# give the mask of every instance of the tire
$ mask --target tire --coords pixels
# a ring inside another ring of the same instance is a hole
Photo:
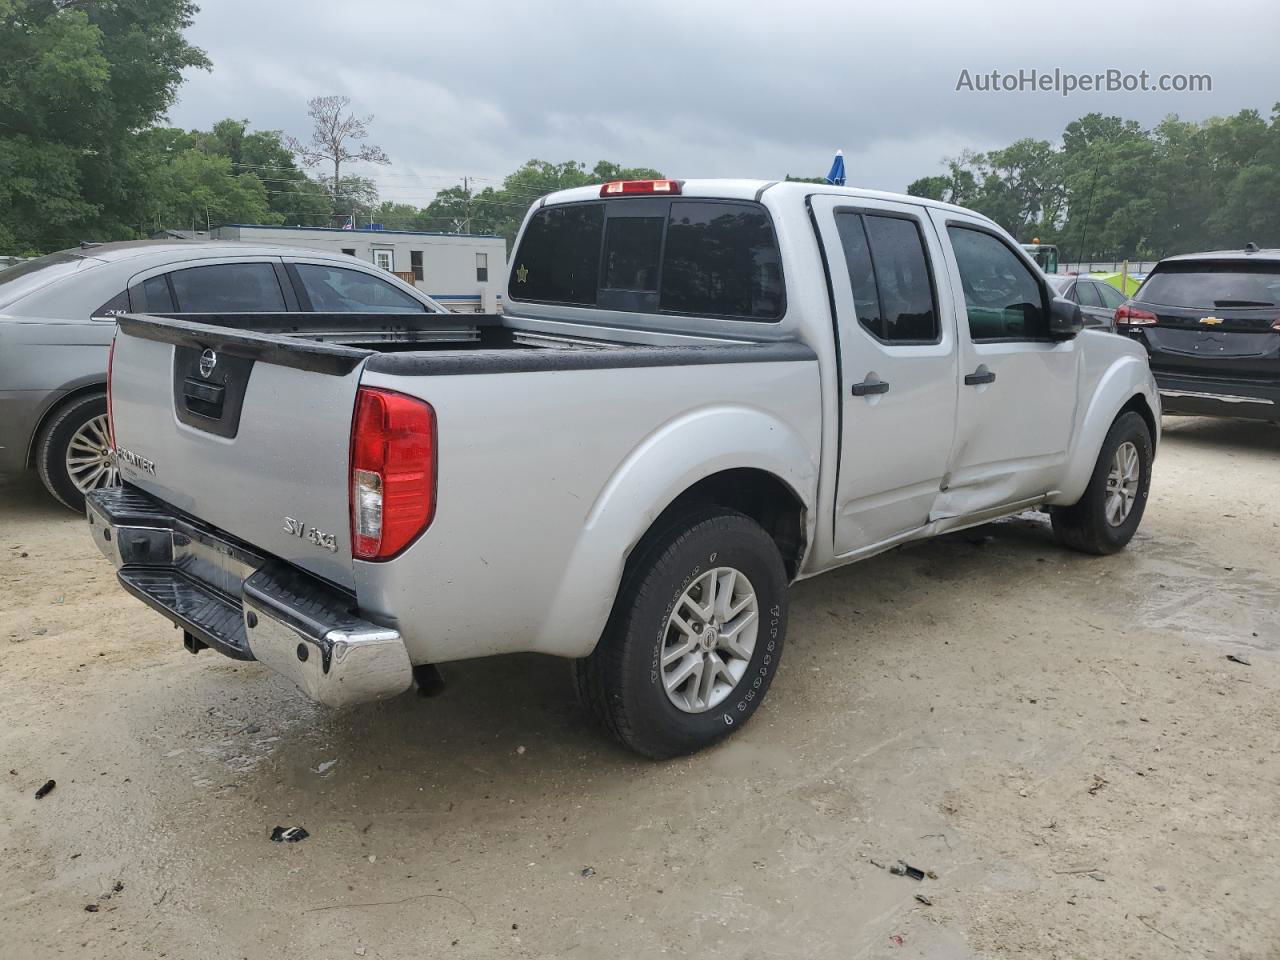
[[[1080,501],[1069,507],[1055,509],[1052,513],[1052,524],[1057,542],[1076,550],[1097,555],[1115,554],[1128,544],[1140,524],[1148,498],[1153,458],[1151,433],[1145,420],[1136,412],[1130,411],[1122,414],[1116,419],[1105,438],[1089,484]],[[1127,445],[1136,453],[1138,475],[1130,504],[1118,523],[1112,495],[1116,479],[1113,474],[1119,467],[1116,454]]]
[[[119,479],[104,428],[107,414],[105,393],[93,393],[76,399],[55,412],[39,433],[35,451],[35,465],[46,489],[60,502],[72,510],[83,513],[85,490],[117,485]],[[75,451],[83,462],[78,483],[68,462],[69,452],[74,439],[80,449]],[[98,464],[91,461],[90,440],[94,448],[107,450]],[[102,444],[98,443],[98,433],[102,433]]]
[[[697,751],[727,736],[750,719],[766,694],[780,660],[787,622],[787,578],[781,555],[772,538],[749,517],[723,508],[710,507],[682,515],[646,537],[628,565],[611,615],[595,652],[574,664],[578,695],[588,712],[621,743],[645,757],[664,759]],[[700,658],[703,665],[669,694],[667,685]],[[715,610],[700,628],[694,602]],[[673,655],[692,644],[692,648],[676,659]],[[664,650],[672,661],[664,664]]]

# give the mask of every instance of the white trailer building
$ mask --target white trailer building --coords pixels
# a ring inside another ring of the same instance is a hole
[[[506,240],[498,236],[339,228],[232,224],[213,228],[212,239],[278,243],[347,254],[395,273],[400,279],[413,284],[451,310],[466,312],[499,313],[506,274]]]

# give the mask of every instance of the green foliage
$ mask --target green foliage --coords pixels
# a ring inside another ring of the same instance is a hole
[[[500,188],[488,187],[475,192],[469,185],[457,185],[440,190],[428,206],[420,209],[401,203],[384,203],[374,211],[373,219],[389,228],[441,232],[463,232],[501,235],[509,241],[513,239],[530,205],[543,195],[559,190],[620,180],[639,179],[661,179],[664,175],[655,169],[643,167],[624,167],[610,161],[600,161],[590,168],[577,161],[554,163],[533,159],[505,178]]]
[[[169,227],[177,226],[201,229],[214,222],[279,224],[283,222],[283,217],[271,209],[265,185],[254,172],[233,176],[231,160],[223,156],[212,156],[197,149],[187,149],[158,167],[149,184],[146,222]]]
[[[1153,258],[1216,247],[1237,248],[1252,240],[1264,246],[1280,246],[1280,107],[1277,103],[1269,122],[1253,109],[1195,124],[1171,115],[1150,129],[1119,117],[1090,114],[1067,125],[1060,146],[1027,138],[986,154],[968,152],[945,160],[948,173],[918,179],[908,187],[909,194],[963,204],[990,216],[1023,242],[1036,237],[1059,245],[1066,259]]]
[[[140,132],[155,122],[171,104],[184,69],[209,66],[203,52],[187,43],[182,34],[197,9],[187,0],[122,0],[75,4],[60,0],[0,0],[0,205],[0,247],[7,252],[35,253],[100,236],[116,237],[136,234],[137,189],[142,185],[133,167]]]

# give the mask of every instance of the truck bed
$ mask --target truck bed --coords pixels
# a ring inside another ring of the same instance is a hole
[[[740,340],[690,343],[680,338],[650,343],[636,343],[521,328],[518,319],[499,315],[459,315],[442,322],[438,315],[250,314],[186,315],[180,316],[124,315],[118,321],[123,333],[193,349],[219,349],[231,355],[322,372],[348,370],[365,361],[370,372],[419,376],[497,372],[742,362],[815,358],[811,348],[794,341],[760,343]]]
[[[635,470],[655,436],[720,429],[724,440],[760,448],[747,432],[805,436],[813,451],[820,424],[816,357],[800,342],[629,343],[521,329],[510,317],[383,317],[370,329],[352,330],[349,316],[226,317],[234,326],[143,315],[121,316],[113,358],[111,396],[121,478],[184,514],[359,595],[362,563],[352,556],[349,509],[352,418],[358,391],[370,387],[418,398],[432,406],[438,425],[438,513],[424,540],[379,571],[359,602],[388,613],[394,601],[384,593],[393,568],[495,574],[512,564],[535,572],[522,578],[536,593],[542,574],[563,571],[594,506],[616,493],[621,474]],[[653,476],[671,484],[691,483],[666,462]],[[708,441],[689,440],[691,461],[704,468]],[[295,523],[324,535],[321,548],[289,531]],[[811,477],[818,465],[807,461],[778,469]],[[557,587],[545,581],[537,606],[548,604]],[[530,534],[512,542],[513,529]]]

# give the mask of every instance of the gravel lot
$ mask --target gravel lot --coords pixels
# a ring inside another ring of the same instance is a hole
[[[1280,945],[1280,429],[1264,424],[1168,418],[1145,523],[1127,553],[1099,560],[1055,548],[1045,520],[1032,515],[901,550],[796,586],[784,665],[762,710],[732,741],[702,755],[661,765],[637,760],[597,736],[574,705],[564,662],[519,656],[450,666],[447,694],[328,714],[258,667],[182,651],[178,632],[119,590],[79,520],[53,504],[30,478],[0,478],[0,946],[5,958],[548,957],[791,957],[1278,958]],[[918,882],[876,867],[902,859],[938,875]],[[300,844],[269,843],[271,828],[298,824],[312,835]],[[57,789],[37,802],[35,789],[52,777]]]

